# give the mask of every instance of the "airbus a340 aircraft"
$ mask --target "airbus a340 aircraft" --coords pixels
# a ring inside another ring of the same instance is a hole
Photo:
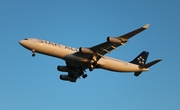
[[[76,82],[77,78],[81,77],[86,78],[87,74],[84,73],[87,68],[90,72],[96,68],[100,68],[112,71],[119,72],[134,72],[134,76],[139,76],[143,71],[147,71],[149,67],[161,61],[161,59],[155,60],[151,62],[146,64],[146,60],[148,56],[149,52],[144,51],[138,55],[135,59],[129,62],[127,62],[119,60],[105,56],[105,54],[109,53],[113,50],[120,46],[125,44],[130,38],[139,33],[143,31],[149,27],[149,24],[146,24],[146,25],[133,31],[118,37],[107,37],[107,41],[103,43],[87,48],[81,47],[78,49],[47,41],[34,38],[27,38],[18,42],[27,49],[31,51],[32,51],[32,56],[34,57],[35,56],[35,52],[54,57],[62,59],[66,62],[66,66],[57,66],[57,70],[64,72],[68,72],[68,74],[60,75],[60,79],[63,80],[72,82]]]

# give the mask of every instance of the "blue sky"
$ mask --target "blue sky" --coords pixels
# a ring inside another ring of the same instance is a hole
[[[109,110],[172,110],[180,110],[180,87],[179,50],[180,12],[180,1],[176,0],[171,0],[157,1],[153,0],[149,1],[143,0],[128,0],[124,1],[120,0],[50,0],[0,0],[0,52],[0,110],[50,110],[54,109],[71,110],[90,110],[94,109]],[[161,57],[163,61],[154,66],[147,72],[145,72],[138,77],[134,77],[132,73],[118,73],[102,70],[95,70],[92,72],[87,71],[88,77],[85,79],[80,79],[75,83],[66,82],[59,80],[59,74],[66,74],[56,71],[57,65],[65,65],[64,61],[39,54],[32,59],[31,52],[20,46],[18,42],[22,39],[27,38],[39,38],[78,48],[81,47],[89,47],[105,41],[107,36],[119,36],[142,26],[148,23],[152,24],[148,29],[132,38],[126,45],[119,47],[118,51],[112,51],[108,56],[127,61],[131,60],[138,55],[141,51],[145,50],[150,52],[148,62]]]

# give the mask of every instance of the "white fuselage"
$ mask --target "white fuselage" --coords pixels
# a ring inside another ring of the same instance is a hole
[[[28,38],[28,39],[21,40],[20,43],[21,45],[30,50],[35,52],[51,56],[58,58],[60,58],[68,62],[71,62],[77,64],[85,64],[85,65],[90,63],[90,60],[85,58],[79,57],[72,54],[75,53],[80,50],[67,46],[66,46],[43,40],[36,39],[32,38]],[[122,72],[132,72],[145,71],[148,69],[140,69],[138,65],[123,61],[108,57],[104,56],[99,60],[98,60],[97,64],[100,65],[101,68],[106,69],[111,71]]]

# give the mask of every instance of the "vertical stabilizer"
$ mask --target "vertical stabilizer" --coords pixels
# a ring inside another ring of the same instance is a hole
[[[146,61],[148,57],[149,53],[149,52],[144,51],[138,55],[134,60],[129,63],[131,63],[139,65],[139,68],[143,69],[147,69],[153,65],[161,61],[163,59],[158,59],[153,61],[146,64]],[[138,76],[144,71],[140,71],[138,72],[134,72],[134,76]]]
[[[138,55],[135,59],[130,62],[131,63],[139,65],[144,65],[145,64],[148,57],[149,52],[144,51]]]

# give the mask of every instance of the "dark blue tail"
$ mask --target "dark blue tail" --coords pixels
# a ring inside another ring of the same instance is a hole
[[[131,63],[139,65],[145,65],[146,61],[148,57],[149,52],[144,51],[138,55],[135,59],[130,62]]]
[[[150,62],[146,64],[146,61],[148,57],[149,53],[150,52],[143,51],[142,53],[137,56],[134,60],[129,63],[131,63],[139,65],[140,68],[148,68],[157,63],[161,61],[163,59],[158,59]],[[138,76],[144,71],[140,71],[138,72],[134,72],[134,76]]]

